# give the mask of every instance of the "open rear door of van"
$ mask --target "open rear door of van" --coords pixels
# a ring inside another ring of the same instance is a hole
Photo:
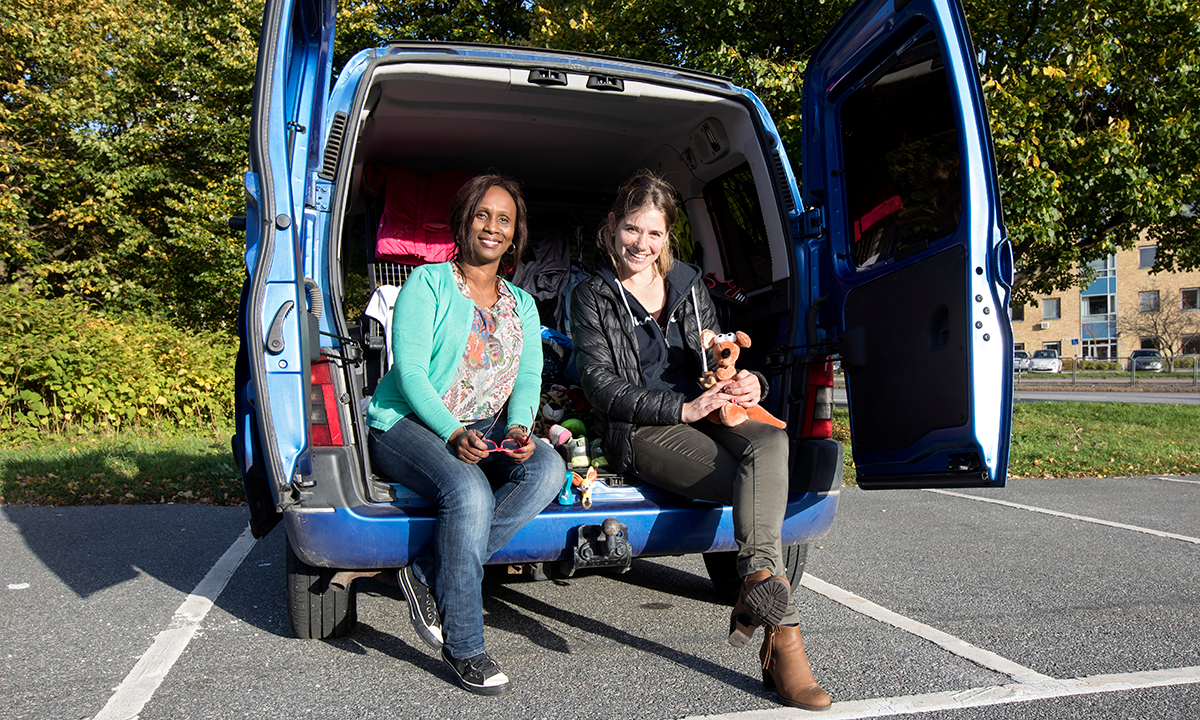
[[[972,43],[959,0],[865,0],[852,7],[819,46],[809,64],[804,85],[803,193],[809,234],[820,235],[820,286],[828,298],[821,323],[836,341],[846,378],[857,481],[862,488],[1003,486],[1007,475],[1012,396],[1012,335],[1007,311],[1012,274],[1012,252],[1005,236],[988,121]]]
[[[237,428],[233,446],[250,501],[252,533],[258,538],[268,533],[290,501],[292,481],[309,473],[308,403],[310,362],[317,351],[316,319],[312,317],[302,271],[308,231],[304,210],[305,188],[316,168],[318,154],[315,140],[325,111],[331,76],[335,6],[333,0],[266,0],[253,97],[249,171],[244,182],[247,194],[246,259],[249,276],[241,301],[239,323],[241,341],[236,382]]]

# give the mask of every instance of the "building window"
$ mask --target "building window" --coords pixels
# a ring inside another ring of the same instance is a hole
[[[1088,263],[1088,267],[1095,271],[1097,279],[1116,277],[1115,255],[1109,255],[1105,258]]]
[[[1086,304],[1085,309],[1085,314],[1091,316],[1109,315],[1110,295],[1096,295],[1085,297],[1084,300]]]
[[[1142,337],[1140,340],[1140,349],[1158,349],[1158,340],[1154,337]]]
[[[1181,290],[1181,309],[1186,310],[1195,310],[1200,309],[1200,288],[1186,288]]]
[[[1196,335],[1186,335],[1182,337],[1181,354],[1186,355],[1200,355],[1200,334]]]
[[[1054,298],[1052,299],[1043,299],[1041,303],[1042,307],[1042,320],[1055,320],[1060,318],[1060,299]]]
[[[1061,341],[1056,341],[1054,342],[1046,342],[1042,343],[1042,348],[1046,350],[1053,350],[1059,353],[1061,357]]]
[[[1146,269],[1154,267],[1156,252],[1156,246],[1139,247],[1139,269]]]
[[[1159,301],[1159,291],[1155,290],[1153,291],[1145,291],[1139,292],[1139,313],[1151,313],[1158,312],[1160,308]]]
[[[1011,320],[1014,322],[1024,322],[1025,307],[1023,303],[1018,305],[1014,305],[1010,307]]]
[[[1014,343],[1014,351],[1024,351],[1025,347],[1025,343]]]
[[[1103,360],[1116,357],[1116,342],[1115,338],[1102,338],[1100,339],[1084,339],[1081,343],[1081,356],[1085,358]]]

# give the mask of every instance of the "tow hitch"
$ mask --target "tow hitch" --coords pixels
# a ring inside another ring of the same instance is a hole
[[[632,548],[628,542],[628,527],[613,518],[609,518],[599,525],[582,525],[574,528],[571,559],[562,562],[562,574],[567,577],[572,577],[579,569],[610,568],[619,568],[622,573],[629,569],[632,558]]]

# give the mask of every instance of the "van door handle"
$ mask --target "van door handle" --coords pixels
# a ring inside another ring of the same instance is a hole
[[[287,300],[278,310],[271,324],[266,341],[266,351],[272,355],[277,355],[283,352],[285,348],[285,342],[283,336],[284,321],[293,308],[295,303],[291,300]]]

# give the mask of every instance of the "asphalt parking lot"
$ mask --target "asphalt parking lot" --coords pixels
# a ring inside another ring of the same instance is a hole
[[[450,684],[448,672],[410,629],[397,589],[372,581],[360,582],[358,628],[350,637],[325,643],[291,638],[283,600],[283,533],[254,542],[244,535],[244,509],[165,505],[86,508],[0,508],[0,659],[0,717],[37,720],[95,718],[515,718],[670,718],[717,716],[739,719],[909,717],[948,719],[1122,718],[1195,719],[1200,711],[1200,477],[1111,479],[1013,480],[1005,490],[843,492],[834,528],[810,550],[805,585],[798,591],[805,641],[817,677],[835,699],[833,710],[819,715],[780,706],[762,689],[755,645],[738,651],[722,642],[728,609],[715,599],[698,556],[638,561],[626,575],[578,577],[564,582],[490,581],[484,598],[489,648],[514,681],[515,692],[504,698],[476,698]]]

